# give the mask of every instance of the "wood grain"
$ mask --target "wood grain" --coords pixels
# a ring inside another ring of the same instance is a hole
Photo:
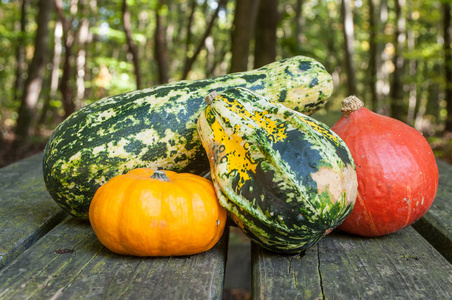
[[[114,254],[100,244],[88,222],[70,217],[59,208],[46,191],[42,176],[41,164],[42,153],[0,169],[0,299],[54,299],[58,298],[127,299],[137,298],[154,299],[222,299],[228,236],[227,232],[213,249],[199,255],[180,257],[139,258]],[[438,159],[440,176],[437,196],[431,208],[422,219],[411,226],[388,236],[373,238],[363,238],[335,232],[321,240],[318,244],[300,255],[290,256],[278,255],[252,244],[252,290],[254,299],[452,299],[452,178],[452,166]]]
[[[439,172],[439,184],[436,198],[428,212],[417,222],[413,224],[413,227],[439,251],[448,261],[452,263],[452,165],[440,160],[437,160]]]
[[[252,272],[253,299],[391,299],[452,299],[452,265],[410,226],[396,233],[387,236],[375,238],[363,238],[344,234],[336,232],[324,238],[316,245],[301,255],[291,257],[278,255],[253,246],[252,258],[254,265]]]
[[[47,191],[44,184],[41,165],[42,157],[42,153],[33,156],[29,158],[0,169],[0,265],[0,269],[6,265],[66,217],[66,215],[51,198]]]
[[[373,238],[363,238],[351,236],[344,234],[336,234],[333,238],[324,240],[319,246],[319,262],[323,288],[325,296],[353,299],[452,299],[452,266],[426,241],[413,229],[409,227],[388,236]]]
[[[34,245],[6,267],[0,271],[0,299],[13,299],[31,298],[42,299],[54,299],[58,297],[62,299],[183,299],[222,299],[227,243],[227,232],[212,250],[196,255],[181,257],[170,257],[144,258],[116,255],[104,247],[98,240],[88,222],[69,217],[65,221],[56,227]]]
[[[321,279],[318,268],[318,247],[316,246],[310,248],[301,255],[289,256],[275,254],[260,247],[253,243],[252,246],[252,295],[253,299],[317,299],[322,297]]]

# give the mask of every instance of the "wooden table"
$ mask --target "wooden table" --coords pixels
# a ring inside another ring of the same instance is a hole
[[[227,231],[214,248],[202,254],[184,257],[156,258],[139,258],[113,254],[100,244],[87,221],[78,220],[65,214],[48,195],[43,182],[41,167],[42,153],[0,169],[0,299],[222,299],[228,241]],[[301,255],[291,256],[276,255],[253,244],[251,257],[252,299],[452,299],[452,166],[438,160],[440,172],[440,183],[437,198],[428,213],[417,223],[394,234],[378,238],[362,238],[334,232]]]

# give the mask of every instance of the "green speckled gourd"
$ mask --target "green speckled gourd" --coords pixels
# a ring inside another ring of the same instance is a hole
[[[345,143],[325,125],[308,116],[294,111],[244,88],[234,88],[206,98],[207,102],[212,101],[200,115],[198,122],[198,131],[210,162],[212,179],[221,205],[228,210],[232,218],[249,238],[263,247],[276,252],[289,254],[298,253],[309,248],[340,224],[352,210],[357,194],[357,178],[353,159]]]
[[[200,113],[205,106],[203,99],[213,90],[221,91],[228,88],[242,86],[272,98],[287,106],[306,113],[312,113],[324,106],[333,89],[331,76],[319,62],[307,57],[299,56],[273,63],[256,70],[228,75],[204,80],[176,82],[102,99],[78,110],[56,128],[46,147],[43,163],[44,178],[49,193],[61,207],[76,217],[87,218],[89,205],[98,187],[105,183],[114,176],[122,174],[136,168],[143,167],[193,173],[201,175],[209,170],[209,164],[196,130],[196,123]]]

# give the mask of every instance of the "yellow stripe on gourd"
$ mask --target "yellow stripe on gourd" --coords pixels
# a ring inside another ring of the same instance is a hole
[[[240,179],[238,183],[238,188],[241,188],[245,182],[251,178],[248,172],[255,172],[257,164],[249,159],[250,155],[248,154],[249,144],[243,140],[241,136],[236,133],[240,128],[234,128],[234,133],[228,135],[216,118],[212,125],[211,123],[211,128],[213,135],[213,139],[218,142],[222,150],[219,154],[219,164],[226,163],[226,171],[229,176],[231,172],[236,171]],[[207,115],[212,110],[208,109],[206,112]]]
[[[236,100],[228,99],[219,95],[218,98],[224,102],[227,108],[232,112],[249,119],[256,123],[258,128],[262,128],[267,132],[267,136],[274,142],[283,141],[287,137],[286,130],[286,126],[280,126],[282,123],[272,119],[267,116],[270,114],[267,110],[262,111],[254,110],[252,113],[247,109],[243,106],[243,104]],[[253,126],[247,126],[253,128]]]
[[[302,120],[309,125],[316,131],[320,133],[325,137],[331,141],[334,142],[335,145],[339,147],[340,146],[340,142],[338,138],[329,131],[324,128],[320,126],[314,122],[307,119]]]

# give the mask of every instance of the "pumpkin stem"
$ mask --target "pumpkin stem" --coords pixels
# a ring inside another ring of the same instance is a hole
[[[167,176],[164,171],[158,170],[156,170],[152,175],[150,178],[155,179],[157,179],[163,182],[169,182],[170,180]]]
[[[355,96],[353,95],[346,98],[342,101],[342,106],[341,111],[344,115],[348,115],[353,112],[358,110],[364,107],[364,103],[358,98]]]
[[[209,105],[212,103],[213,99],[217,97],[218,95],[219,94],[215,91],[212,91],[212,92],[208,94],[205,98],[205,100],[208,106]]]

